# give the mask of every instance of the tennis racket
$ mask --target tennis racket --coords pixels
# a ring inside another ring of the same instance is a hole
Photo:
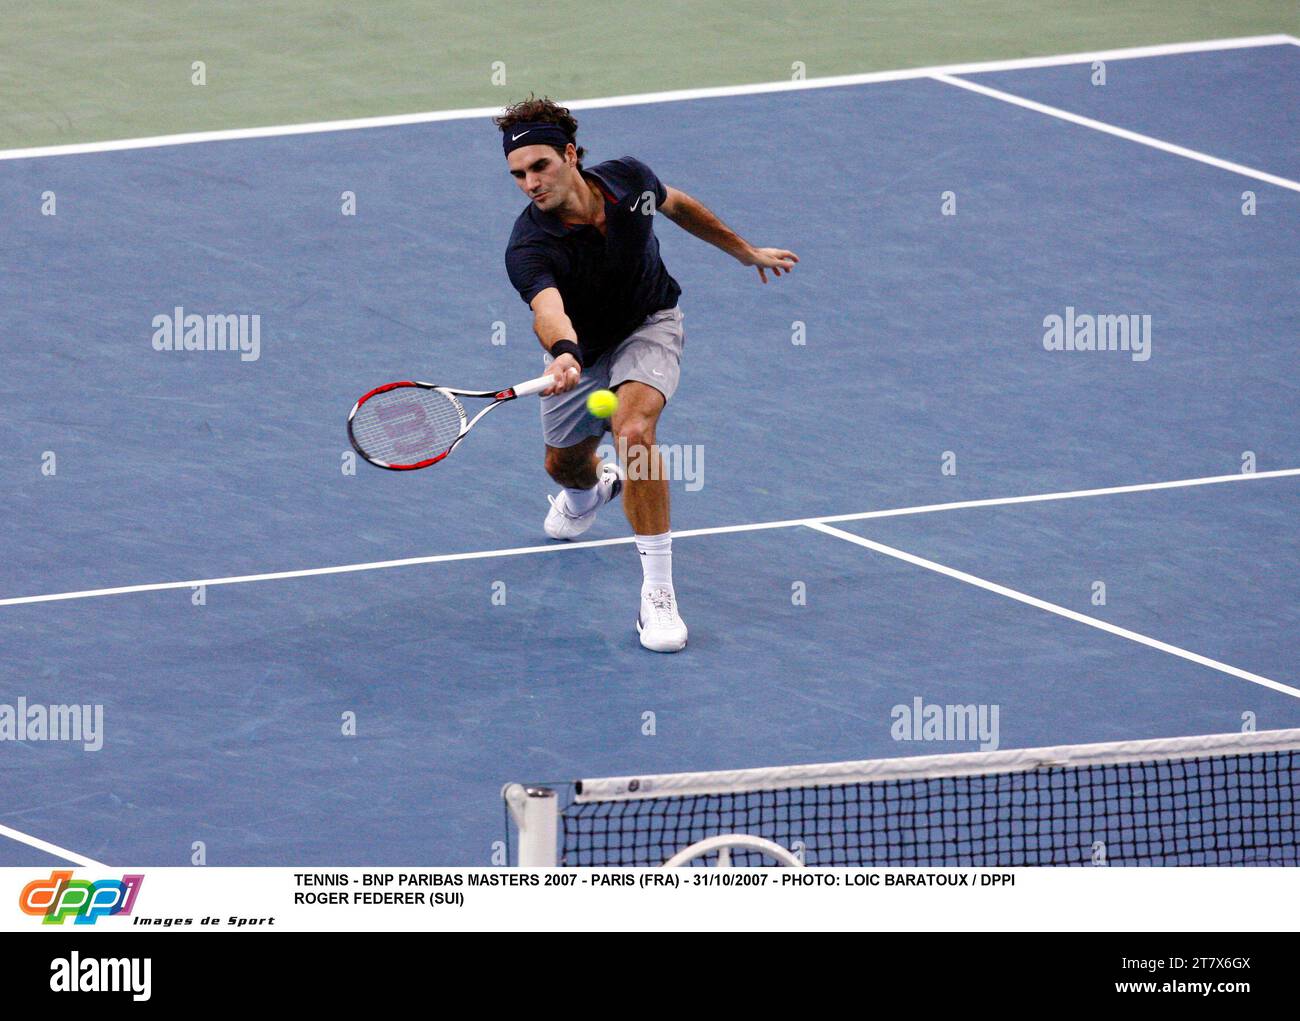
[[[407,471],[427,467],[444,459],[485,415],[503,403],[540,392],[555,384],[555,377],[545,375],[500,391],[472,391],[413,381],[392,382],[372,390],[357,400],[348,417],[347,427],[350,444],[369,463],[388,470]],[[462,402],[465,398],[492,401],[470,418]]]

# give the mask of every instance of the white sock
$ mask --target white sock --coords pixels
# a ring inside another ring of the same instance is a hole
[[[596,507],[599,500],[598,486],[594,486],[589,489],[564,488],[563,492],[565,497],[566,506],[573,514],[578,515],[584,514]]]
[[[643,590],[655,587],[666,587],[672,590],[672,573],[671,532],[667,532],[654,536],[636,535],[636,544],[641,557],[643,572]]]

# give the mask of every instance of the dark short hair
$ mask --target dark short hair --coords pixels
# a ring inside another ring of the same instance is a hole
[[[501,116],[493,118],[494,122],[503,133],[522,123],[542,123],[555,124],[561,128],[575,145],[578,162],[578,169],[581,170],[585,149],[576,145],[575,139],[578,123],[567,108],[563,107],[546,97],[540,98],[531,93],[528,97],[506,108]],[[551,145],[562,157],[564,152],[563,147]]]

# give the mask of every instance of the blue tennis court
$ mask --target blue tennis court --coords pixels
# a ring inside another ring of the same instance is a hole
[[[622,509],[607,508],[584,543],[552,544],[540,530],[549,490],[535,405],[502,407],[444,465],[405,475],[349,466],[344,416],[362,391],[393,378],[494,388],[536,376],[540,361],[528,311],[508,285],[501,257],[521,201],[486,117],[0,161],[5,437],[0,461],[9,497],[0,616],[6,703],[103,706],[103,744],[13,741],[0,758],[0,866],[80,861],[159,866],[189,864],[200,842],[209,865],[489,865],[500,848],[503,782],[795,764],[969,750],[977,743],[895,741],[890,711],[902,703],[997,705],[1002,748],[1300,727],[1300,573],[1298,569],[1300,182],[1300,45],[1278,44],[1109,61],[1099,86],[1089,62],[955,75],[963,81],[1164,143],[1162,148],[926,76],[575,110],[590,163],[631,152],[754,241],[797,251],[796,273],[767,285],[661,218],[656,228],[687,319],[683,380],[658,439],[691,451],[693,479],[673,482],[675,582],[691,645],[676,657],[645,653],[633,628],[639,569]],[[152,321],[175,311],[261,317],[258,352],[155,350]],[[1071,315],[1145,321],[1147,350],[1047,350],[1046,319]],[[43,193],[57,195],[57,216],[40,215]]]

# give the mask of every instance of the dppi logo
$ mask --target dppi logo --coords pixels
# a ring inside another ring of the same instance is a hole
[[[140,875],[125,875],[119,880],[109,879],[92,882],[72,879],[73,871],[53,871],[48,879],[35,880],[24,887],[19,899],[20,908],[26,914],[44,917],[44,924],[61,925],[67,917],[73,916],[76,924],[93,925],[101,915],[130,915],[144,877]]]

